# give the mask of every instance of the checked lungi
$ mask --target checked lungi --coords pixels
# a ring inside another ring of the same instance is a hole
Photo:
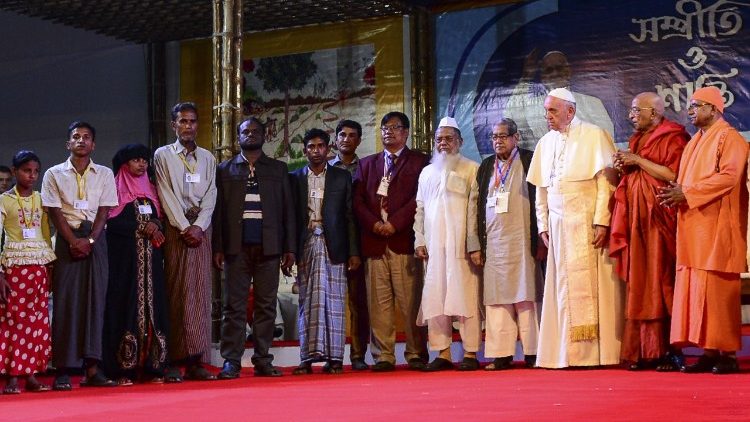
[[[325,361],[332,360],[343,361],[345,337],[344,316],[347,284],[346,271],[346,264],[332,264],[329,259],[324,236],[321,229],[318,228],[310,232],[306,240],[299,270],[299,316],[298,320],[301,362]]]

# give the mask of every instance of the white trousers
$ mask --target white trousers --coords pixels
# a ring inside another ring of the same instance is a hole
[[[516,341],[520,336],[524,355],[536,355],[539,327],[536,303],[531,300],[509,305],[492,305],[486,306],[485,336],[485,357],[497,358],[515,355]]]
[[[428,329],[428,340],[430,350],[435,350],[439,351],[449,348],[453,342],[452,329],[452,321],[454,317],[442,315],[428,319],[427,323]],[[459,323],[459,331],[463,348],[465,352],[478,352],[481,341],[481,322],[479,316],[479,311],[477,311],[476,316],[467,318],[465,317],[455,317]]]

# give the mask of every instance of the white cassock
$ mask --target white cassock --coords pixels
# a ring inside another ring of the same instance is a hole
[[[478,187],[476,179],[478,163],[460,156],[455,168],[450,171],[432,164],[424,168],[420,175],[417,196],[417,209],[414,226],[415,236],[415,247],[425,246],[429,256],[426,265],[421,305],[417,323],[421,325],[427,324],[431,350],[443,350],[451,345],[451,317],[458,319],[464,350],[470,352],[477,352],[481,338],[479,299],[479,275],[470,262],[469,253],[481,250],[477,231],[477,205]]]
[[[599,127],[582,121],[575,117],[566,133],[550,130],[538,143],[526,179],[537,187],[536,206],[539,233],[549,232],[549,249],[536,366],[551,368],[618,364],[623,321],[623,286],[615,275],[607,250],[593,248],[594,225],[609,226],[610,216],[608,205],[613,188],[602,172],[612,164],[612,156],[615,150],[611,137]]]

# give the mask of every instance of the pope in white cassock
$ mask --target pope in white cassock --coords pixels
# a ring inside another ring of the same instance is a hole
[[[550,131],[542,137],[536,147],[526,180],[537,187],[536,208],[538,231],[549,249],[537,355],[537,367],[558,368],[573,366],[592,366],[618,364],[623,320],[623,308],[622,283],[616,279],[611,262],[605,249],[610,218],[609,199],[614,188],[606,176],[612,169],[612,159],[615,149],[612,139],[605,131],[576,117],[575,97],[568,89],[558,88],[551,91],[544,102],[545,115]]]
[[[450,347],[452,343],[452,320],[457,319],[465,356],[457,369],[466,371],[479,369],[479,363],[476,357],[481,341],[481,319],[479,305],[479,266],[481,262],[480,244],[477,232],[477,206],[478,186],[476,180],[478,164],[460,155],[459,150],[463,140],[454,118],[447,117],[442,119],[435,134],[435,150],[431,164],[424,168],[419,177],[417,197],[417,209],[414,226],[415,236],[415,255],[426,263],[421,306],[417,323],[428,327],[429,349],[439,351],[439,356],[426,366],[425,372],[453,369]]]

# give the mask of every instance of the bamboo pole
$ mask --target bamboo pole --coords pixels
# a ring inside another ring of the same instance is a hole
[[[213,42],[213,123],[212,130],[214,150],[218,160],[222,161],[231,158],[236,152],[236,127],[241,118],[242,72],[241,62],[242,40],[242,0],[214,0],[213,6],[214,14],[213,21],[214,25]]]

